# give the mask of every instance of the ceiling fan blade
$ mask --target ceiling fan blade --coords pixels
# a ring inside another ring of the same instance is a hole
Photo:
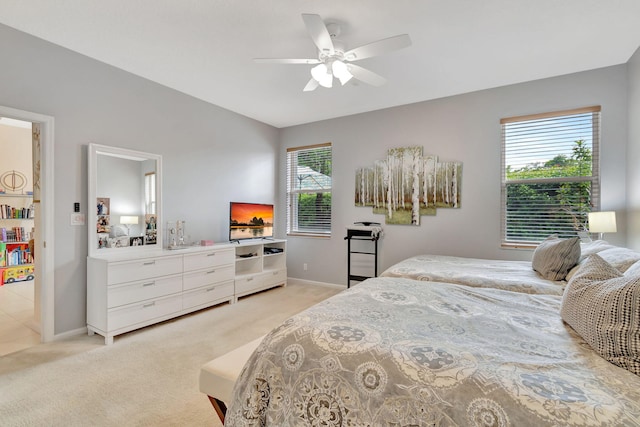
[[[257,63],[261,63],[284,64],[301,64],[305,65],[312,64],[319,64],[321,60],[315,59],[290,59],[268,58],[254,58],[253,61]]]
[[[386,79],[379,75],[367,69],[354,64],[348,64],[347,68],[356,79],[373,86],[381,86],[386,83]]]
[[[371,57],[380,55],[407,47],[411,45],[411,38],[406,34],[404,34],[380,40],[352,49],[344,53],[345,60],[350,61],[355,61]]]
[[[315,90],[319,85],[319,82],[317,81],[313,78],[311,78],[303,90],[304,92],[311,91]]]
[[[316,14],[302,14],[302,18],[313,41],[320,51],[328,53],[330,55],[334,55],[334,47],[329,33],[321,17]]]

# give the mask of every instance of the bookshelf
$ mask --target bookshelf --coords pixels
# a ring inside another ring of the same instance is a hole
[[[34,279],[33,264],[33,255],[29,246],[29,241],[32,237],[34,214],[32,194],[14,194],[0,193],[0,279],[2,284],[18,281],[30,280]]]

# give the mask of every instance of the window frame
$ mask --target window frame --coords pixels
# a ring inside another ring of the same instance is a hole
[[[331,202],[329,217],[329,227],[328,231],[324,232],[319,229],[306,231],[300,229],[298,218],[298,194],[313,194],[322,193],[332,195],[332,179],[330,188],[322,188],[322,192],[317,189],[296,189],[298,176],[292,173],[293,166],[292,164],[293,160],[292,155],[296,153],[296,170],[297,168],[297,153],[328,147],[331,151],[330,155],[331,165],[333,170],[333,157],[332,142],[325,143],[287,148],[286,153],[286,201],[287,205],[286,232],[287,236],[298,236],[309,237],[330,238],[332,234],[332,215],[333,203]],[[328,177],[332,178],[332,172],[330,176]]]
[[[506,118],[500,119],[501,129],[501,238],[501,247],[515,249],[528,249],[535,248],[540,241],[508,240],[507,208],[507,184],[544,184],[555,183],[560,184],[570,182],[574,183],[591,182],[590,210],[595,211],[600,209],[601,196],[600,191],[600,170],[601,106],[592,106],[581,108]],[[590,176],[580,176],[547,178],[535,178],[516,180],[507,180],[507,167],[506,163],[507,145],[506,128],[508,124],[546,119],[556,119],[587,113],[595,114],[592,124],[591,137],[592,167]]]

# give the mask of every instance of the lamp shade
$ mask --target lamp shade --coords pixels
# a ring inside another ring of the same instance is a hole
[[[332,86],[333,75],[331,73],[329,68],[323,63],[311,68],[311,74],[314,79],[322,86],[327,88],[331,88]]]
[[[617,231],[616,222],[616,216],[614,211],[606,211],[602,212],[592,212],[588,213],[589,231],[596,233],[611,233]]]
[[[138,224],[138,216],[121,216],[120,219],[120,224],[127,225],[131,225]]]
[[[348,82],[353,76],[349,71],[347,66],[343,61],[337,60],[332,63],[332,67],[333,75],[339,79],[342,85]]]

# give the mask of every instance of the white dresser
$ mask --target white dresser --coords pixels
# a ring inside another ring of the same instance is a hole
[[[114,336],[220,303],[235,301],[235,248],[230,245],[218,245],[206,247],[192,247],[175,251],[161,250],[137,254],[132,260],[132,254],[111,254],[101,257],[89,257],[87,265],[87,327],[90,334],[97,333],[105,337],[105,344],[112,344]]]
[[[198,310],[225,302],[233,303],[240,297],[277,286],[286,286],[287,273],[286,266],[286,240],[266,240],[193,247],[177,250],[156,250],[141,252],[124,251],[120,253],[111,252],[107,255],[91,256],[87,258],[87,328],[90,335],[95,333],[105,336],[105,344],[112,344],[114,336]]]

